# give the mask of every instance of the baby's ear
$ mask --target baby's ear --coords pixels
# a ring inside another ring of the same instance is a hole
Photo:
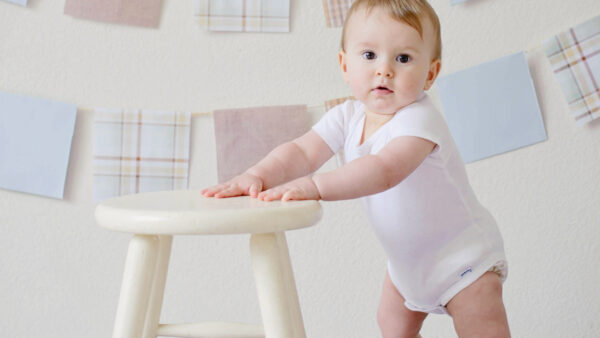
[[[430,89],[433,84],[435,80],[439,74],[441,67],[441,60],[439,59],[434,59],[431,63],[429,68],[425,85],[424,90],[426,90]]]
[[[347,82],[348,82],[347,76],[347,72],[346,53],[342,50],[338,52],[338,60],[344,81]]]

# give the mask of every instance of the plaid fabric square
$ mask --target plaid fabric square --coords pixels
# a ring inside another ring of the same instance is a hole
[[[188,185],[189,147],[191,113],[186,113],[144,110],[96,109],[94,125],[94,196],[97,201],[110,197],[137,193],[168,190],[185,189]]]
[[[338,105],[343,103],[348,100],[352,100],[356,99],[352,96],[347,96],[349,97],[344,97],[328,100],[324,102],[325,110],[326,112]]]
[[[323,5],[327,27],[341,27],[352,4],[353,0],[323,0]]]
[[[571,110],[578,125],[582,125],[600,116],[600,15],[551,38],[544,42],[544,49]]]
[[[290,0],[196,0],[195,16],[200,27],[208,31],[226,31],[249,32],[289,32]]]

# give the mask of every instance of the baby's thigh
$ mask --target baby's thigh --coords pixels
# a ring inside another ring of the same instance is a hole
[[[384,338],[389,337],[416,337],[420,330],[427,313],[411,311],[404,305],[405,299],[396,288],[390,279],[389,272],[387,272],[383,283],[381,299],[377,315],[378,323]]]
[[[510,337],[509,328],[505,309],[502,298],[502,283],[500,278],[495,272],[486,272],[480,278],[457,294],[446,306],[449,313],[453,318],[455,329],[460,337]]]

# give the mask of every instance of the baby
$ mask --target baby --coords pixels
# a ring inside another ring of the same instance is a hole
[[[502,284],[508,272],[501,235],[492,216],[478,201],[471,188],[461,159],[444,119],[425,92],[432,86],[441,68],[441,42],[439,18],[426,0],[356,0],[350,10],[344,25],[339,63],[343,77],[357,100],[346,102],[333,108],[306,134],[273,150],[265,158],[242,174],[225,183],[202,190],[203,196],[219,198],[246,195],[266,201],[277,200],[339,200],[361,198],[370,222],[388,257],[388,267],[377,317],[383,337],[418,337],[424,319],[429,313],[450,314],[459,337],[510,337],[509,329],[502,299]],[[342,148],[345,154],[346,164],[332,172],[312,174]]]

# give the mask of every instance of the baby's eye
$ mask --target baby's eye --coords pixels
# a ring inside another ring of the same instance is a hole
[[[374,52],[370,51],[366,51],[362,53],[362,57],[367,60],[372,60],[376,58],[376,56]]]
[[[409,55],[405,54],[401,54],[396,58],[396,62],[397,61],[401,63],[408,63],[410,61],[411,57]]]

